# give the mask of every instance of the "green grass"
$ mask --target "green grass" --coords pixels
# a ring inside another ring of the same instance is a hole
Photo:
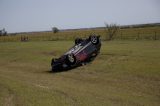
[[[11,42],[20,41],[21,39],[21,37],[28,36],[29,40],[32,41],[49,41],[66,40],[73,40],[77,37],[88,37],[89,35],[94,33],[95,34],[101,35],[101,38],[104,40],[108,39],[108,36],[105,30],[103,29],[90,29],[86,30],[76,30],[66,31],[60,32],[55,34],[51,32],[45,32],[27,33],[20,33],[16,35],[5,36],[1,36],[0,38],[0,42]],[[117,35],[113,38],[116,39],[123,39],[142,40],[142,39],[149,40],[154,40],[155,38],[155,31],[156,33],[156,40],[160,40],[160,27],[158,26],[156,27],[152,27],[138,28],[134,28],[120,29],[117,33]]]
[[[69,48],[73,45],[74,42],[68,41],[58,41],[24,42],[8,42],[0,43],[0,106],[10,105],[27,106],[45,106],[70,106],[74,105],[79,106],[107,106],[114,105],[125,106],[123,105],[132,106],[158,106],[160,103],[160,41],[127,41],[129,40],[121,41],[115,41],[103,42],[100,55],[91,63],[89,64],[69,71],[57,73],[50,73],[50,61],[52,57],[58,57],[64,53]]]

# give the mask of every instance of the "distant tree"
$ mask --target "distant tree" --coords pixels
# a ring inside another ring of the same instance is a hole
[[[113,40],[116,35],[116,34],[120,28],[119,27],[117,24],[109,24],[105,23],[105,28],[106,36],[106,40]]]
[[[7,31],[5,31],[3,35],[3,36],[7,36]]]
[[[2,36],[2,30],[0,30],[0,36]]]
[[[7,34],[7,30],[6,32],[4,27],[1,31],[0,29],[0,36],[6,36]]]
[[[52,29],[53,33],[55,33],[59,32],[59,29],[57,27],[53,27]]]

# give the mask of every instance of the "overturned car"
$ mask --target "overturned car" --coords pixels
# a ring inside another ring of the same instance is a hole
[[[75,39],[75,45],[71,48],[64,54],[59,58],[55,59],[53,58],[51,62],[52,71],[59,71],[71,69],[75,67],[80,66],[87,63],[91,61],[99,54],[101,46],[101,42],[100,37],[101,36],[91,35],[88,37],[90,38],[84,39],[79,38]]]

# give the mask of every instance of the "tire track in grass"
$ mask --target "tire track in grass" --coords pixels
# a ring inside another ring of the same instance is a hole
[[[8,87],[6,87],[8,86],[0,83],[1,88],[1,92],[5,93],[1,95],[2,97],[2,101],[1,105],[4,106],[15,106],[15,99],[16,101],[15,97],[16,98],[13,91]]]
[[[67,93],[63,91],[56,88],[51,87],[53,88],[51,88],[47,86],[40,84],[34,84],[34,86],[40,88],[41,89],[45,89],[51,91],[49,90],[53,91],[54,94],[59,95],[65,98],[67,103],[69,104],[72,105],[77,106],[78,102],[77,99],[76,99]],[[70,103],[71,103],[72,104],[70,104]]]

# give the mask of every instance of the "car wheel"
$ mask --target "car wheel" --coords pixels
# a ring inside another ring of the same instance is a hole
[[[93,45],[94,44],[98,44],[99,42],[99,38],[96,36],[90,36],[89,38]]]
[[[83,40],[84,39],[76,38],[75,41],[75,45],[76,45],[80,44]]]
[[[74,65],[76,63],[76,59],[74,55],[73,54],[69,54],[66,56],[67,64],[70,65]]]

